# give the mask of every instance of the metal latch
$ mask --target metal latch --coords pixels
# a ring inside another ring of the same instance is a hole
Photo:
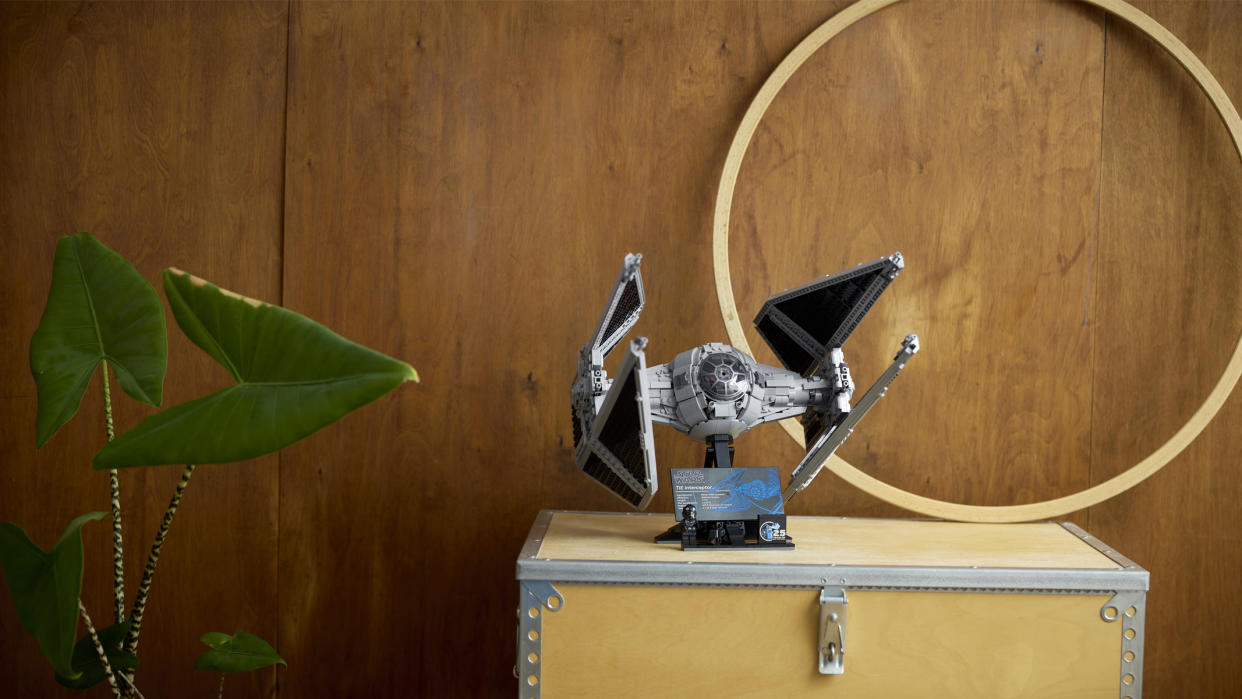
[[[836,675],[843,674],[844,670],[846,607],[848,600],[845,589],[841,587],[824,587],[821,591],[820,600],[818,659],[818,670],[820,674]]]

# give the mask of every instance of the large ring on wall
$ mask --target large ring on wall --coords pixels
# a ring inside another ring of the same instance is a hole
[[[1216,415],[1242,375],[1242,339],[1241,335],[1223,372],[1202,405],[1170,439],[1145,458],[1109,480],[1067,496],[1030,504],[1006,506],[978,506],[947,502],[911,493],[869,476],[834,454],[826,463],[828,469],[846,481],[873,496],[907,510],[951,520],[982,522],[1013,522],[1052,518],[1092,506],[1127,490],[1165,466],[1193,441]],[[842,31],[868,15],[903,0],[858,0],[818,27],[790,52],[764,83],[744,115],[730,147],[718,186],[713,225],[713,264],[719,304],[731,344],[753,356],[740,324],[733,295],[728,254],[728,235],[733,196],[743,156],[765,111],[795,71],[814,53]],[[1159,44],[1191,75],[1224,122],[1239,156],[1242,160],[1242,119],[1221,86],[1199,59],[1164,26],[1123,0],[1080,0],[1123,19]],[[798,444],[804,446],[803,435],[788,420],[780,424]]]

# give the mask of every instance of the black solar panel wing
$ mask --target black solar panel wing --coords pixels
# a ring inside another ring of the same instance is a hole
[[[816,372],[829,350],[842,345],[904,265],[901,254],[897,253],[816,280],[773,296],[764,304],[754,322],[760,334],[787,368],[807,376]]]
[[[600,351],[602,356],[607,356],[624,337],[637,321],[645,301],[639,267],[641,254],[631,254],[626,257],[604,311],[592,337],[591,347]]]
[[[639,338],[632,342],[589,432],[585,436],[589,448],[579,452],[582,456],[579,466],[586,474],[638,510],[645,509],[658,487],[647,382],[644,351],[645,338]]]

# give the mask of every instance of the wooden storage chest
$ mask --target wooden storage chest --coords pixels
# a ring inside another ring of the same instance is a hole
[[[1071,523],[993,524],[790,516],[788,528],[797,545],[793,550],[733,550],[683,551],[677,546],[653,544],[652,538],[673,523],[670,515],[542,511],[516,563],[519,586],[517,673],[519,697],[552,699],[596,697],[944,697],[1137,698],[1141,697],[1143,626],[1148,573]]]

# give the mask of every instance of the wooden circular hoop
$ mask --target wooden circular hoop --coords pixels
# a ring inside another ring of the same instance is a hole
[[[1013,522],[1052,518],[1092,506],[1127,490],[1162,468],[1195,439],[1220,409],[1242,375],[1242,337],[1239,337],[1227,366],[1202,405],[1170,439],[1143,460],[1109,480],[1067,496],[1041,502],[1010,506],[975,506],[947,502],[913,494],[869,476],[834,454],[827,462],[827,468],[841,478],[873,496],[907,510],[945,519],[980,522]],[[753,355],[742,330],[733,294],[728,255],[728,234],[733,195],[743,157],[764,112],[795,71],[815,52],[843,30],[869,15],[903,0],[859,0],[823,23],[792,50],[764,83],[744,115],[730,147],[718,187],[713,226],[713,262],[719,304],[731,344]],[[1081,0],[1123,19],[1158,43],[1192,76],[1224,122],[1239,156],[1242,160],[1242,119],[1221,86],[1197,57],[1165,27],[1123,0]],[[795,441],[804,446],[802,433],[789,420],[780,423]]]

